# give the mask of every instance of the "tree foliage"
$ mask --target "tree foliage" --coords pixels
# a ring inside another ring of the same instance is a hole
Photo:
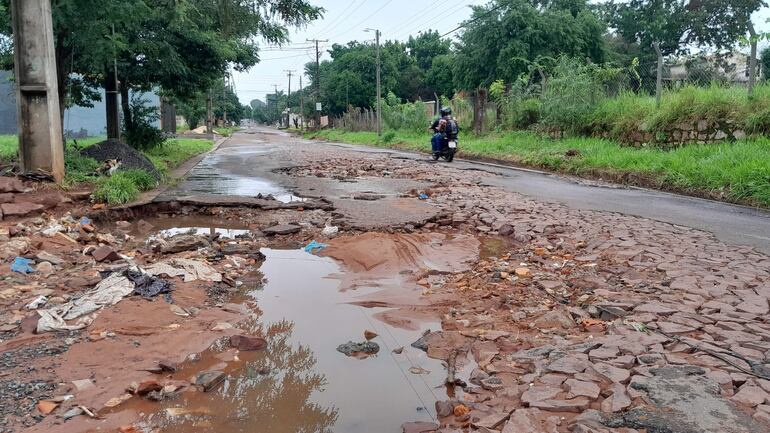
[[[496,0],[484,6],[474,6],[471,18],[465,22],[466,27],[460,37],[454,67],[455,84],[459,89],[472,90],[482,86],[487,86],[498,78],[511,83],[521,74],[527,72],[527,62],[542,57],[555,58],[562,54],[582,59],[588,58],[595,62],[602,62],[605,56],[603,38],[605,26],[589,8],[585,0],[538,1],[534,0]]]

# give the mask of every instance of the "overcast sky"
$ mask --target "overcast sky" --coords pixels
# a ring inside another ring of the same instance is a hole
[[[276,85],[279,90],[287,91],[289,81],[285,70],[294,70],[291,86],[293,92],[299,88],[299,76],[306,62],[315,60],[315,47],[307,39],[330,40],[321,44],[322,59],[329,58],[324,49],[335,43],[345,43],[352,40],[374,40],[374,34],[365,32],[365,28],[378,28],[382,33],[382,40],[406,40],[409,35],[431,29],[444,33],[454,29],[470,16],[471,11],[468,6],[485,4],[488,0],[314,0],[313,3],[326,9],[323,19],[315,22],[306,28],[292,30],[290,43],[281,48],[264,48],[261,53],[262,61],[245,73],[234,72],[235,89],[242,103],[247,104],[254,99],[265,99],[266,94],[273,93]],[[770,11],[766,7],[753,18],[759,30],[770,31],[770,25],[765,22],[770,16]],[[308,84],[305,76],[303,85]]]

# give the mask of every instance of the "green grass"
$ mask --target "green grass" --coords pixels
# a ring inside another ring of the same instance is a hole
[[[622,146],[613,141],[593,138],[573,138],[554,140],[527,132],[514,132],[475,137],[462,135],[460,143],[461,155],[496,159],[553,171],[594,178],[599,177],[615,181],[770,208],[770,138],[759,138],[721,144],[685,146],[668,151],[655,148],[635,148]],[[379,141],[374,132],[347,132],[336,130],[326,130],[314,135],[328,140],[399,148],[426,152],[430,150],[429,135],[397,132],[390,145]],[[577,151],[577,156],[567,156],[567,151]]]
[[[216,127],[218,128],[213,128],[214,132],[222,136],[227,137],[231,136],[233,133],[241,129],[242,128],[236,127]]]
[[[122,204],[135,200],[141,192],[149,190],[157,186],[155,178],[144,170],[125,170],[119,171],[110,177],[99,177],[95,171],[102,165],[94,159],[80,155],[79,150],[104,140],[104,137],[92,137],[84,139],[68,141],[65,154],[65,163],[66,175],[63,184],[64,188],[71,188],[80,184],[95,184],[95,189],[93,195],[94,201],[112,204]],[[169,140],[162,146],[143,152],[153,163],[161,174],[164,181],[171,181],[168,177],[170,172],[192,157],[208,151],[213,147],[213,141],[201,139],[186,139],[178,138]],[[11,162],[18,158],[18,138],[14,135],[0,135],[0,161]]]
[[[173,170],[192,157],[208,151],[213,147],[213,141],[204,139],[184,138],[169,139],[164,145],[149,150],[144,153],[153,163],[161,174],[166,176]]]

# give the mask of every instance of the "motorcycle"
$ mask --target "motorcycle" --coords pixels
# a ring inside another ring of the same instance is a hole
[[[453,139],[445,140],[440,151],[433,154],[434,161],[438,161],[440,157],[444,159],[448,162],[452,162],[457,151],[458,139]]]

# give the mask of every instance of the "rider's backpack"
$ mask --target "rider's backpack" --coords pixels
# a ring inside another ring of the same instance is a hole
[[[445,129],[446,134],[448,139],[457,139],[459,132],[459,127],[455,119],[451,118],[447,119]]]

